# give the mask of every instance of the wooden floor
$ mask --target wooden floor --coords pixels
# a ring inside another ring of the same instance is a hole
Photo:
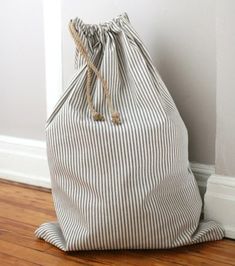
[[[235,241],[226,239],[221,241],[201,244],[193,246],[180,248],[172,250],[128,251],[90,251],[65,254],[65,253],[50,245],[41,240],[36,239],[33,233],[37,226],[46,221],[55,220],[55,213],[53,209],[51,194],[47,192],[0,181],[0,266],[11,265],[46,265],[50,266],[57,265],[137,265],[145,266],[152,265],[235,265]]]

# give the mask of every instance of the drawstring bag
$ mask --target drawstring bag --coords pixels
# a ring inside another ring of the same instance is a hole
[[[200,221],[202,204],[198,188],[188,162],[188,137],[186,128],[168,91],[155,68],[144,45],[132,27],[126,13],[108,22],[97,25],[84,24],[80,19],[72,20],[68,26],[76,46],[76,63],[77,69],[74,77],[49,118],[46,127],[46,141],[54,204],[58,221],[44,223],[36,231],[36,236],[65,251],[120,249],[155,249],[170,248],[207,241],[217,240],[223,238],[223,230],[214,221]]]

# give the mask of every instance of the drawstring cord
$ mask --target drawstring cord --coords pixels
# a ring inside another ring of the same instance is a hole
[[[96,111],[92,101],[91,92],[91,79],[92,71],[94,72],[97,77],[101,81],[105,96],[107,101],[108,107],[110,111],[113,124],[117,125],[121,123],[120,114],[120,113],[114,110],[110,93],[107,82],[102,76],[100,72],[91,61],[88,55],[88,53],[83,44],[75,27],[75,23],[72,19],[69,24],[69,29],[72,36],[74,40],[76,46],[78,50],[85,60],[87,64],[87,74],[86,93],[88,106],[92,116],[95,121],[102,121],[104,120],[104,116],[100,113]]]

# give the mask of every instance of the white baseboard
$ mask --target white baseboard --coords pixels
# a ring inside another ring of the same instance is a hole
[[[191,162],[190,165],[191,169],[193,172],[198,185],[199,189],[202,199],[204,198],[204,195],[206,191],[207,186],[207,182],[210,176],[215,173],[215,167],[214,165],[210,165],[202,164],[194,162]]]
[[[235,239],[235,177],[231,177],[213,174],[208,180],[207,189],[204,200],[204,215],[205,219],[211,219],[216,221],[221,224],[225,231],[225,236],[229,238]]]
[[[47,162],[46,151],[46,147],[45,142],[41,141],[25,139],[11,137],[5,136],[0,136],[0,178],[21,183],[33,185],[43,187],[50,188],[50,183],[49,170]]]

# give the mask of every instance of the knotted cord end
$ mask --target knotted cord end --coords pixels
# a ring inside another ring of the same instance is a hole
[[[113,112],[112,115],[111,114],[113,124],[117,125],[121,124],[120,113],[118,112]]]
[[[104,121],[105,120],[103,115],[102,114],[98,112],[95,112],[92,114],[94,121]]]

